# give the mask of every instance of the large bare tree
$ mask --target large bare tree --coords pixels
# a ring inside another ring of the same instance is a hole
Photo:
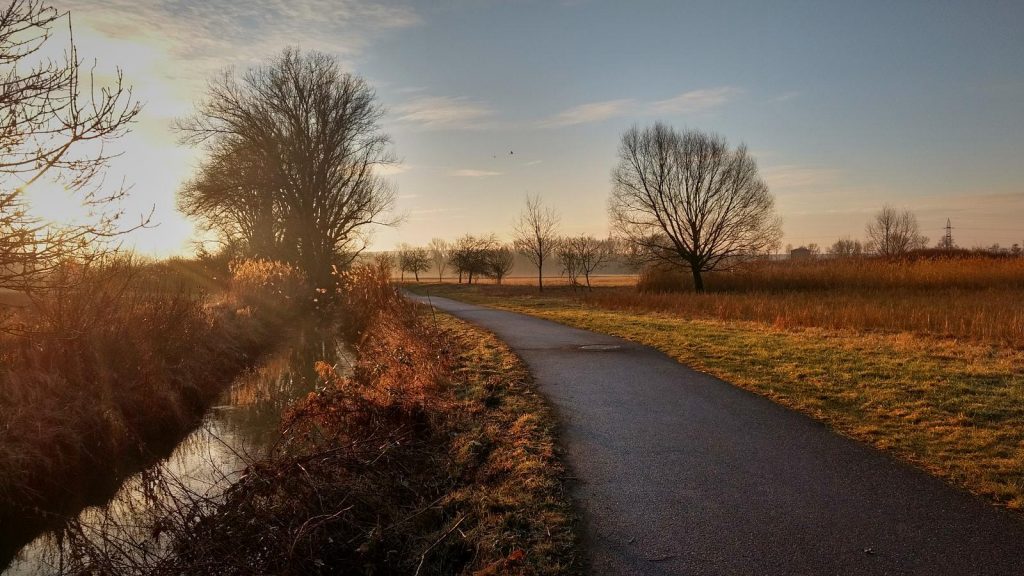
[[[221,231],[236,230],[251,236],[245,240],[260,247],[273,239],[273,256],[297,263],[318,287],[330,282],[331,266],[346,266],[366,247],[368,224],[393,224],[387,215],[394,202],[394,192],[380,176],[377,169],[394,161],[389,151],[389,138],[378,128],[382,112],[371,87],[361,78],[341,71],[334,57],[321,53],[287,49],[269,64],[252,68],[240,77],[228,71],[211,82],[207,97],[194,115],[177,123],[185,142],[207,147],[211,157],[180,198],[185,210],[205,217]],[[216,219],[231,218],[235,212],[243,213],[231,227],[218,223]]]
[[[722,136],[694,130],[680,131],[661,123],[642,129],[634,127],[623,134],[619,149],[619,162],[612,175],[613,188],[609,205],[614,228],[637,249],[636,254],[646,261],[662,263],[690,269],[696,292],[704,292],[703,273],[733,266],[753,257],[779,242],[782,227],[774,209],[774,199],[758,172],[756,164],[743,145],[731,150]]]
[[[557,229],[560,219],[556,212],[551,208],[544,205],[539,195],[527,196],[525,206],[514,226],[514,237],[513,244],[516,250],[525,256],[537,269],[539,291],[543,292],[543,267],[558,246]]]
[[[104,190],[102,176],[113,156],[105,145],[122,136],[140,109],[118,70],[111,85],[99,85],[80,60],[72,33],[63,59],[53,60],[40,55],[57,25],[71,29],[70,15],[36,0],[14,0],[0,10],[0,287],[31,293],[50,286],[57,277],[55,269],[70,260],[80,264],[104,257],[117,247],[113,240],[132,228],[120,227],[117,203],[126,189]],[[44,178],[67,189],[72,201],[80,203],[91,216],[76,223],[48,224],[34,216],[25,199],[25,189]]]
[[[924,248],[927,244],[928,238],[920,234],[920,229],[915,215],[908,210],[899,211],[886,204],[865,227],[868,239],[868,250],[883,256],[894,257],[899,257],[914,249]]]

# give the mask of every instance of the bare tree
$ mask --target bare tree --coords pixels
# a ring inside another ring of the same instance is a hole
[[[555,251],[557,240],[557,227],[560,219],[553,209],[544,206],[539,195],[527,197],[525,207],[515,224],[514,243],[515,249],[526,257],[537,269],[539,291],[543,291],[543,265]]]
[[[642,130],[635,127],[623,134],[619,150],[619,163],[612,174],[613,188],[609,205],[613,224],[621,235],[635,245],[643,258],[690,269],[696,291],[704,291],[703,272],[730,267],[752,258],[779,242],[782,228],[774,210],[774,199],[758,173],[756,163],[743,145],[731,150],[723,137],[694,130],[679,132],[663,123]]]
[[[867,224],[866,229],[869,250],[883,256],[894,257],[902,256],[912,250],[923,248],[927,245],[928,238],[920,234],[919,226],[915,215],[908,210],[898,211],[892,207],[887,205],[875,215],[874,219]]]
[[[69,260],[81,264],[109,256],[117,247],[114,239],[146,222],[127,229],[119,226],[120,213],[115,207],[127,190],[102,191],[102,175],[113,155],[104,146],[123,135],[140,110],[119,70],[110,86],[98,85],[91,72],[85,72],[72,36],[63,60],[46,59],[41,52],[52,36],[52,29],[64,19],[71,31],[70,15],[36,0],[14,0],[0,10],[0,286],[30,293],[47,288],[56,277],[54,271]],[[93,217],[79,224],[51,224],[34,217],[24,198],[24,190],[44,177],[69,190]]]
[[[486,251],[485,260],[485,275],[495,280],[497,284],[501,284],[503,279],[508,275],[514,265],[515,257],[515,251],[511,247],[502,245],[494,247]]]
[[[584,235],[562,239],[558,253],[566,273],[570,275],[570,282],[575,286],[580,275],[584,277],[587,288],[591,290],[591,276],[598,270],[609,262],[616,252],[613,240],[600,240],[591,236]]]
[[[229,71],[211,82],[207,98],[192,117],[177,122],[185,143],[206,146],[211,156],[196,181],[211,188],[211,204],[221,217],[234,218],[229,206],[242,206],[252,225],[236,221],[237,229],[254,229],[253,237],[274,238],[276,257],[296,263],[318,287],[330,282],[332,266],[346,266],[366,247],[368,225],[395,223],[386,217],[394,201],[394,192],[379,175],[377,169],[394,161],[388,150],[389,138],[378,129],[382,111],[371,88],[363,79],[341,71],[334,56],[288,48],[268,65],[252,68],[239,79]],[[187,189],[181,200],[187,209],[204,215],[211,212],[193,201]],[[267,211],[274,212],[269,220],[276,230],[266,234]]]
[[[559,239],[556,246],[555,254],[562,267],[561,274],[567,276],[570,286],[576,287],[579,283],[578,279],[581,273],[580,259],[573,243],[566,239]]]
[[[835,241],[829,249],[829,254],[835,256],[846,257],[861,256],[864,252],[862,243],[858,240],[854,240],[847,238],[842,238]]]
[[[428,245],[431,259],[438,273],[438,283],[442,282],[444,273],[449,262],[450,252],[450,246],[447,241],[440,238],[433,238]]]
[[[497,239],[493,236],[481,237],[470,235],[466,235],[459,238],[452,247],[450,259],[453,266],[459,273],[459,283],[461,283],[464,273],[467,277],[468,283],[472,285],[474,276],[487,275],[489,266],[488,257],[490,252],[498,247]]]
[[[404,273],[409,272],[414,275],[416,282],[419,282],[419,274],[430,269],[431,259],[429,251],[421,247],[413,247],[403,243],[398,250],[398,265],[402,275],[402,279],[404,282]]]

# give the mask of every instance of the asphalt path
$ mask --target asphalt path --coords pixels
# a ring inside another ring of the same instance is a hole
[[[572,328],[537,318],[435,297],[430,300],[435,307],[494,332],[521,356],[560,418],[560,440],[577,481],[574,496],[584,519],[584,539],[592,574],[875,575],[1020,575],[1024,574],[1024,520],[858,442],[836,434],[823,425],[754,394],[684,366],[656,350],[618,338]]]

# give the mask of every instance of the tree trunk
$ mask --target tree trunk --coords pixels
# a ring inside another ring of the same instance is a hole
[[[696,266],[691,266],[691,268],[693,279],[695,291],[697,293],[704,293],[705,291],[703,280],[700,268]]]
[[[414,271],[415,279],[415,280],[418,284],[420,280],[419,281],[418,271]]]
[[[543,264],[543,260],[541,260],[538,265],[538,282],[539,292],[543,292],[543,278],[542,274]]]

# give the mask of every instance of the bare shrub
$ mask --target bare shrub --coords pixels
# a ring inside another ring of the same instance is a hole
[[[515,252],[510,246],[498,246],[490,249],[484,254],[485,264],[485,270],[484,275],[495,280],[497,284],[501,284],[503,279],[510,273],[515,261]]]

